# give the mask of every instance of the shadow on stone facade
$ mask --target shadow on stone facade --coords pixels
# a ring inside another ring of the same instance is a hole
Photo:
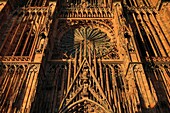
[[[156,103],[156,105],[155,106],[151,106],[150,105],[151,109],[147,109],[145,110],[144,108],[144,112],[153,112],[160,113],[158,112],[164,113],[168,113],[170,110],[170,103],[168,103],[168,94],[167,90],[169,89],[166,89],[165,84],[163,79],[165,79],[162,77],[166,75],[162,75],[161,71],[163,71],[157,66],[150,66],[146,68],[145,69],[146,76],[150,91],[151,91],[152,95],[153,98]]]

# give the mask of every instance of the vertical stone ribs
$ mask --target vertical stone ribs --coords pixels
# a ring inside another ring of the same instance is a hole
[[[127,98],[124,97],[125,92],[124,79],[121,74],[121,69],[118,65],[112,64],[104,64],[100,62],[96,62],[97,64],[95,68],[94,68],[90,66],[95,65],[95,61],[91,62],[91,64],[90,65],[89,60],[84,59],[80,65],[77,61],[77,65],[75,68],[75,62],[69,62],[68,65],[64,65],[56,66],[54,70],[57,70],[56,74],[54,71],[54,73],[58,78],[53,81],[57,80],[58,85],[57,94],[57,111],[60,112],[74,112],[72,111],[83,112],[85,111],[90,112],[106,112],[104,113],[113,112],[122,112],[128,109],[128,103],[129,105]],[[56,85],[52,83],[51,86],[53,87]],[[74,74],[74,71],[76,67],[76,74]],[[53,64],[50,66],[54,67]]]
[[[18,57],[25,56],[32,57],[34,53],[35,49],[37,49],[37,51],[42,51],[43,48],[39,46],[44,42],[41,40],[44,40],[46,36],[45,34],[44,36],[45,31],[47,33],[46,23],[48,22],[46,17],[48,16],[48,8],[46,7],[43,8],[24,8],[12,15],[12,20],[9,20],[7,21],[11,23],[7,23],[3,25],[6,26],[6,32],[4,33],[3,34],[1,38],[2,42],[1,41],[0,54],[1,56]]]
[[[74,113],[138,113],[136,112],[148,113],[152,112],[157,113],[165,113],[170,111],[170,58],[169,11],[169,2],[164,2],[160,0],[126,0],[58,0],[52,3],[47,0],[24,0],[15,11],[11,12],[5,23],[0,23],[0,112],[5,113],[15,113],[19,112],[24,113],[65,113],[69,112]],[[14,10],[17,5],[11,5],[12,0],[7,3],[7,12]],[[24,7],[19,7],[24,4]],[[2,20],[7,17],[3,17]]]
[[[0,106],[0,111],[1,113],[5,113],[10,112],[8,113],[25,112],[29,112],[31,104],[34,99],[34,97],[36,90],[36,86],[38,82],[37,79],[39,69],[39,65],[34,64],[30,64],[24,63],[25,64],[19,63],[21,64],[12,63],[14,64],[6,63],[1,63],[0,66]]]
[[[30,0],[28,4],[24,7],[20,7],[13,12],[11,12],[5,23],[1,23],[0,30],[1,35],[0,40],[0,113],[14,113],[18,112],[25,113],[29,113],[31,109],[31,106],[35,96],[38,80],[38,76],[42,59],[42,54],[44,50],[47,37],[49,30],[50,19],[51,10],[49,6],[47,1],[37,1],[39,0],[34,1]],[[32,7],[35,5],[41,6],[43,7]]]
[[[26,4],[27,7],[37,7],[48,6],[48,2],[49,4],[48,0],[28,0]]]
[[[170,108],[169,94],[170,96],[169,87],[170,83],[166,81],[170,79],[169,71],[170,57],[169,50],[170,52],[170,41],[169,33],[167,33],[169,30],[166,23],[165,25],[164,23],[166,18],[170,17],[164,14],[167,13],[167,10],[163,10],[166,11],[162,15],[162,10],[167,8],[162,5],[165,3],[160,3],[162,6],[162,9],[159,9],[159,10],[152,6],[156,5],[150,2],[149,4],[151,5],[147,5],[144,7],[138,7],[138,3],[139,1],[144,2],[145,0],[134,1],[130,0],[126,0],[125,6],[128,10],[130,15],[126,15],[129,17],[129,22],[131,22],[131,24],[133,28],[133,31],[135,35],[135,39],[139,48],[139,53],[141,53],[142,63],[143,61],[144,70],[149,89],[151,92],[151,96],[147,99],[151,102],[151,100],[153,103],[156,102],[155,106],[152,105],[152,102],[150,105],[150,109],[151,111],[160,112],[168,112]],[[135,24],[135,26],[132,25],[133,24]],[[161,16],[164,15],[164,17]]]
[[[32,67],[30,66],[32,65],[19,65],[3,64],[4,65],[0,65],[0,69],[1,73],[0,78],[0,112],[4,113],[9,112],[11,113],[21,111],[22,106],[24,108],[23,104],[24,104],[23,100],[24,100],[29,82],[29,78],[30,76],[28,72]]]

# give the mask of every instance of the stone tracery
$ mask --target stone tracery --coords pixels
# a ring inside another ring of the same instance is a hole
[[[150,1],[146,0],[63,0],[50,1],[46,0],[24,0],[21,4],[19,0],[9,0],[0,14],[0,95],[0,112],[17,113],[15,112],[28,113],[43,113],[89,112],[114,113],[158,112],[162,113],[169,112],[170,92],[169,83],[170,79],[169,36],[169,13],[168,2],[157,0]]]
[[[65,53],[63,54],[67,57],[71,55],[73,56],[75,55],[71,53],[75,53],[76,50],[83,52],[79,54],[87,54],[86,52],[88,52],[92,57],[95,54],[92,52],[96,51],[96,58],[106,57],[106,55],[109,59],[109,56],[113,58],[114,59],[120,56],[118,56],[115,54],[119,51],[116,48],[116,47],[115,43],[112,42],[112,38],[111,40],[107,35],[108,34],[103,33],[103,32],[96,28],[84,27],[79,27],[81,28],[72,29],[67,32],[66,33],[61,39],[62,40],[58,41],[60,44],[60,46],[56,41],[56,45],[59,45],[58,50],[56,51],[60,51]],[[83,49],[86,50],[87,51],[82,51]],[[105,46],[106,44],[107,46],[107,47]],[[88,57],[90,57],[89,55]],[[115,58],[114,57],[115,55]]]

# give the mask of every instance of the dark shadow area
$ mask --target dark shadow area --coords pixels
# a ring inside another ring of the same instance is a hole
[[[32,103],[30,113],[46,113],[50,110],[49,105],[50,105],[49,101],[51,101],[47,99],[48,95],[47,96],[48,92],[52,89],[48,87],[47,84],[48,79],[46,75],[45,77],[45,73],[43,67],[41,66],[38,76],[38,85],[37,83],[36,93],[34,97],[34,101]]]
[[[57,111],[57,110],[56,106],[60,106],[58,105],[58,101],[60,101],[57,96],[58,96],[59,93],[58,90],[61,90],[61,73],[60,71],[57,71],[57,67],[59,70],[60,66],[58,64],[51,62],[48,61],[54,57],[55,58],[59,58],[63,57],[63,53],[65,52],[58,51],[58,45],[59,47],[57,40],[56,42],[54,41],[58,39],[53,39],[57,37],[53,37],[53,33],[55,34],[57,33],[55,24],[58,14],[59,13],[54,13],[53,18],[53,22],[50,27],[50,31],[48,35],[48,44],[44,51],[44,53],[40,69],[38,76],[38,82],[35,95],[31,107],[30,113],[51,113]],[[66,20],[63,20],[63,21],[58,24],[61,24],[66,23]],[[58,8],[58,7],[59,6],[55,7]],[[61,25],[57,26],[60,27],[60,26]],[[59,74],[60,76],[58,76]]]
[[[3,91],[3,87],[1,86],[3,86],[3,82],[5,78],[4,75],[5,69],[4,65],[1,60],[0,58],[0,112],[2,112],[2,108],[3,110],[2,106],[4,102],[3,96],[4,97]],[[1,57],[1,56],[0,55],[0,57]]]
[[[170,77],[169,67],[166,65],[169,65],[169,61],[165,63],[162,59],[163,59],[161,51],[158,47],[158,42],[155,41],[155,39],[161,37],[157,31],[155,30],[157,26],[153,25],[152,26],[155,31],[156,36],[153,35],[153,32],[148,24],[143,24],[142,22],[146,23],[149,22],[152,24],[153,23],[151,22],[155,20],[146,20],[148,19],[144,18],[145,13],[135,11],[135,10],[131,12],[132,11],[126,11],[129,9],[125,6],[124,10],[125,12],[127,21],[130,23],[134,34],[134,38],[136,42],[135,42],[137,46],[138,52],[139,50],[140,57],[142,60],[143,65],[145,73],[145,74],[151,95],[154,100],[156,104],[157,105],[151,106],[147,106],[149,107],[148,109],[144,106],[141,104],[144,102],[143,98],[139,89],[137,86],[138,94],[140,98],[141,105],[139,105],[139,108],[141,108],[141,112],[144,113],[168,113],[170,110],[170,106],[169,99],[170,95],[168,91],[169,87],[165,82],[169,83],[168,79],[165,77]],[[158,59],[161,61],[154,60],[151,58],[156,58],[155,56],[159,56],[159,58]],[[169,0],[162,0],[162,4],[164,2],[169,2]],[[130,6],[131,2],[127,2],[127,5]],[[135,17],[132,16],[132,14],[135,14]],[[166,51],[163,46],[163,48],[160,49],[164,49],[164,51]],[[150,14],[146,13],[147,16]],[[153,52],[156,52],[157,55],[155,55],[155,53]],[[149,57],[147,60],[146,57]],[[125,0],[128,1],[130,0]],[[134,22],[136,21],[137,23]],[[160,64],[157,63],[159,62]]]
[[[3,74],[2,76],[3,72],[3,64],[1,60],[0,61],[0,87],[3,81]],[[1,91],[1,90],[0,89],[0,91]]]
[[[152,95],[156,102],[157,99],[157,103],[155,107],[153,108],[157,111],[156,112],[160,113],[158,112],[166,113],[170,111],[170,104],[168,100],[168,95],[169,95],[167,91],[168,90],[167,87],[166,88],[163,78],[164,80],[163,76],[166,76],[161,71],[161,69],[157,66],[153,67],[152,65],[151,67],[146,65],[148,67],[146,68],[145,69],[146,76],[150,91],[151,91]],[[153,96],[156,95],[156,97]]]
[[[19,0],[6,0],[7,2],[3,9],[1,10],[0,15],[0,28],[1,26],[7,19],[7,17],[8,19],[11,12],[16,12],[14,11],[22,7],[26,4],[27,0],[22,0],[22,2]]]

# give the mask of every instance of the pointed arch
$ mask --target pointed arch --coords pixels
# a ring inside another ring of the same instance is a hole
[[[58,112],[60,113],[65,113],[70,109],[77,104],[81,103],[85,101],[92,103],[98,106],[104,111],[106,112],[104,113],[111,113],[111,111],[101,105],[96,102],[92,100],[87,98],[83,98],[83,99],[77,101],[67,106],[66,109],[62,109],[62,110]]]

